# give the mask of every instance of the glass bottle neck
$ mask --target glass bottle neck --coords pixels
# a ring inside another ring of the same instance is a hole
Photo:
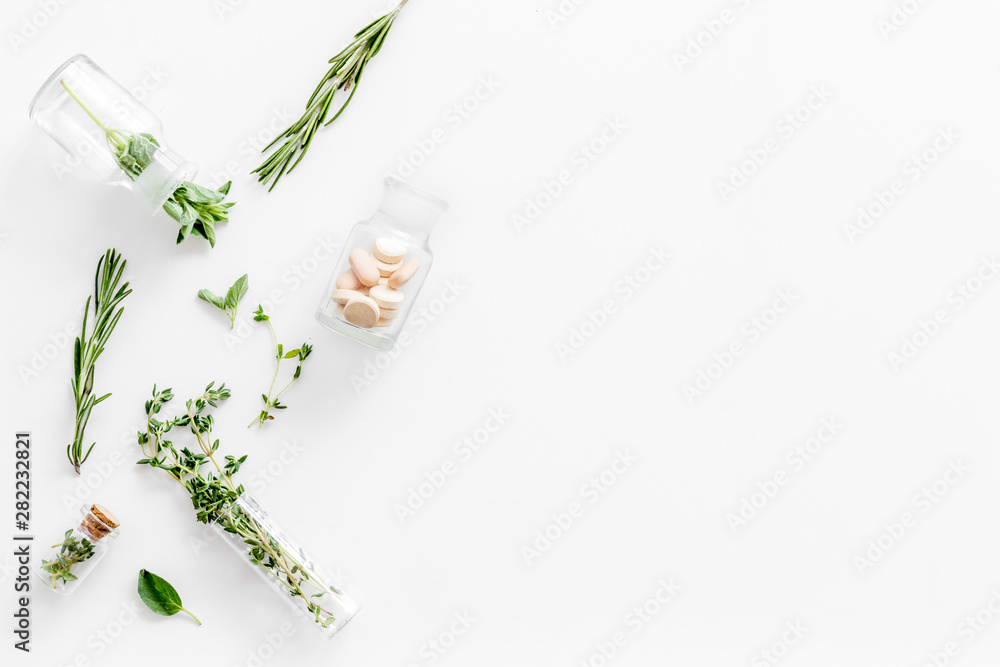
[[[425,244],[441,214],[447,211],[448,206],[446,202],[413,187],[393,176],[387,176],[384,181],[383,196],[375,218],[384,222],[398,233]]]

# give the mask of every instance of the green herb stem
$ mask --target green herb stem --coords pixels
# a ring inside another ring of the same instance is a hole
[[[119,284],[127,262],[113,249],[109,249],[99,261],[96,272],[94,294],[87,299],[80,335],[76,338],[74,346],[74,375],[71,383],[76,409],[75,425],[73,439],[67,447],[67,456],[78,475],[81,471],[81,467],[90,454],[96,442],[83,452],[84,434],[93,408],[111,396],[110,392],[99,397],[93,395],[93,390],[96,362],[105,349],[106,345],[124,310],[119,303],[132,292],[127,283]],[[93,333],[88,337],[87,326],[91,303],[93,303]]]
[[[191,612],[185,608],[181,606],[180,611],[181,611],[188,615],[197,622],[197,623],[200,627],[203,623]]]
[[[108,141],[114,141],[116,145],[119,149],[123,149],[125,144],[120,137],[121,131],[108,128],[76,94],[68,85],[64,79],[59,82],[67,92],[85,112],[99,127],[105,134]]]
[[[369,24],[356,33],[353,41],[339,53],[329,60],[330,67],[309,98],[302,116],[262,150],[264,154],[283,139],[282,145],[250,173],[258,175],[258,181],[266,185],[270,184],[269,191],[273,189],[286,171],[290,173],[305,156],[317,131],[337,120],[348,106],[356,93],[366,66],[379,52],[398,14],[409,0],[402,0],[393,10]],[[334,98],[338,90],[346,91],[350,89],[350,93],[344,103],[330,116]]]
[[[274,419],[274,415],[269,411],[286,409],[288,407],[280,402],[280,397],[300,376],[304,360],[311,354],[312,346],[305,344],[298,348],[285,352],[283,345],[278,342],[275,330],[269,316],[264,313],[260,304],[254,314],[254,320],[258,322],[265,322],[269,327],[275,347],[275,369],[267,394],[262,394],[264,407],[258,415],[250,421],[247,428],[251,428],[256,423],[260,429],[266,422]],[[291,379],[277,394],[272,396],[283,359],[298,358],[298,364]]]

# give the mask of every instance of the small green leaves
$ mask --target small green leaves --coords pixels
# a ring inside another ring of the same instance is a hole
[[[253,319],[258,322],[266,322],[270,328],[275,345],[275,358],[276,362],[274,375],[268,393],[261,395],[264,407],[259,414],[248,425],[248,429],[256,423],[260,429],[265,423],[275,418],[269,410],[282,410],[288,407],[280,402],[280,396],[301,376],[302,363],[312,350],[312,345],[304,344],[299,348],[285,352],[283,345],[277,341],[275,330],[268,315],[264,313],[262,305],[259,305]],[[290,381],[281,390],[274,394],[275,385],[282,360],[298,358],[298,364]]]
[[[232,329],[235,323],[239,303],[246,294],[248,290],[248,275],[244,273],[228,290],[225,297],[221,297],[206,289],[202,289],[198,293],[199,298],[215,306],[226,313],[230,320]]]
[[[181,598],[172,585],[162,578],[144,569],[140,569],[138,579],[138,594],[147,607],[155,613],[164,616],[172,616],[181,611],[189,615],[201,626],[200,620],[182,606]]]
[[[66,583],[77,580],[77,576],[70,572],[75,565],[88,559],[94,555],[94,548],[92,543],[86,539],[78,538],[73,535],[74,531],[70,529],[65,532],[64,541],[52,547],[60,549],[56,559],[51,561],[41,560],[41,567],[50,577],[53,588],[56,588],[59,581]]]
[[[215,223],[228,221],[228,211],[235,203],[222,201],[228,193],[231,186],[231,181],[214,191],[184,180],[164,204],[163,209],[180,224],[177,240],[178,245],[190,235],[207,239],[213,248],[216,239],[215,230]]]

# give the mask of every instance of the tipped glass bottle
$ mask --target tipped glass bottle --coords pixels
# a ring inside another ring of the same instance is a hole
[[[81,506],[82,521],[77,527],[66,531],[61,542],[52,546],[53,552],[35,568],[36,575],[45,582],[47,588],[64,595],[71,595],[104,557],[113,541],[117,537],[119,522],[107,509],[100,505]]]
[[[78,54],[58,68],[41,87],[30,105],[29,117],[71,155],[71,165],[83,164],[103,183],[126,187],[142,199],[152,214],[161,209],[180,224],[177,243],[191,236],[205,238],[214,248],[216,223],[228,221],[228,210],[235,202],[224,202],[231,185],[230,181],[215,190],[190,182],[197,172],[195,165],[174,152],[165,142],[162,124],[155,114],[86,56]]]
[[[218,518],[212,525],[230,546],[234,548],[273,589],[290,606],[328,639],[338,633],[360,610],[360,604],[341,589],[340,584],[331,574],[315,563],[309,554],[275,522],[253,498],[244,493],[222,510]]]
[[[151,213],[155,213],[184,181],[193,179],[197,172],[196,166],[176,153],[165,143],[162,123],[153,112],[84,54],[78,54],[68,60],[53,73],[37,92],[29,108],[29,117],[79,163],[85,165],[102,183],[123,186],[139,195],[149,207]],[[130,134],[152,136],[157,144],[149,155],[128,156]],[[148,157],[148,161],[133,179],[123,168],[116,155],[123,155],[125,160]]]
[[[430,234],[441,215],[447,211],[448,203],[409,185],[394,176],[385,176],[382,200],[374,216],[355,225],[348,236],[331,280],[317,311],[316,318],[324,327],[376,349],[387,350],[394,346],[433,262],[433,254],[429,245]],[[359,267],[350,256],[361,251],[378,271],[377,281],[364,275],[369,266]]]

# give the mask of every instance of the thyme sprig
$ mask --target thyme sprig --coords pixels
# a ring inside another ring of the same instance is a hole
[[[212,439],[213,415],[207,410],[230,398],[231,392],[222,384],[216,389],[213,381],[206,388],[203,394],[186,402],[186,411],[179,416],[162,420],[157,416],[173,396],[171,389],[158,391],[154,385],[151,399],[145,402],[147,429],[136,436],[144,457],[136,463],[163,470],[183,487],[190,496],[198,521],[207,524],[215,523],[227,532],[236,535],[249,547],[248,556],[252,563],[262,568],[293,597],[301,598],[308,611],[321,626],[327,627],[336,620],[333,613],[323,607],[318,600],[328,594],[339,595],[337,589],[326,583],[305,563],[302,554],[289,552],[258,520],[240,508],[235,502],[244,492],[244,487],[233,480],[248,456],[226,455],[221,465],[217,454],[221,441]],[[186,427],[194,437],[197,445],[194,449],[184,447],[179,449],[166,437],[174,427]]]
[[[267,394],[261,394],[264,406],[259,415],[248,424],[248,429],[256,423],[260,429],[266,421],[273,420],[274,416],[268,411],[273,410],[283,410],[288,407],[280,402],[280,397],[300,376],[304,360],[311,354],[312,346],[304,343],[301,347],[285,352],[283,345],[278,342],[275,330],[268,315],[264,313],[262,305],[259,304],[258,308],[254,315],[254,320],[258,322],[266,322],[272,335],[276,352],[275,357],[276,361],[274,374]],[[298,363],[291,379],[284,387],[274,394],[275,385],[282,360],[297,358]]]
[[[258,181],[266,185],[270,182],[269,191],[273,189],[287,169],[289,174],[304,157],[316,133],[321,126],[329,125],[339,118],[354,97],[367,64],[378,54],[398,14],[409,0],[402,0],[393,10],[369,24],[356,33],[353,41],[339,53],[329,60],[330,67],[311,95],[302,116],[261,151],[265,153],[280,140],[285,139],[284,143],[251,173],[258,174]],[[338,110],[328,119],[338,89],[350,93]]]
[[[94,547],[90,540],[78,538],[73,535],[74,529],[69,529],[64,535],[64,541],[51,547],[60,549],[55,560],[49,561],[41,560],[41,568],[49,574],[53,588],[56,588],[59,581],[68,582],[78,579],[71,571],[74,566],[91,558],[94,554]]]
[[[94,295],[87,299],[80,335],[76,339],[74,345],[74,376],[71,383],[76,409],[75,429],[72,442],[67,445],[67,455],[77,474],[95,446],[95,442],[83,453],[84,434],[93,408],[112,395],[108,393],[98,397],[92,394],[96,364],[124,310],[118,307],[122,300],[132,292],[128,287],[129,283],[120,284],[127,260],[122,259],[115,249],[109,249],[99,261],[96,272]],[[93,333],[88,337],[87,326],[91,303],[93,304]]]
[[[216,190],[212,190],[188,181],[182,181],[161,207],[180,224],[176,243],[180,243],[190,235],[205,238],[213,248],[216,240],[215,223],[228,221],[228,210],[235,202],[223,202],[230,189],[231,180]],[[64,81],[60,84],[104,133],[108,148],[118,165],[131,181],[135,181],[153,161],[161,143],[152,135],[147,133],[138,133],[112,128],[105,124]]]

